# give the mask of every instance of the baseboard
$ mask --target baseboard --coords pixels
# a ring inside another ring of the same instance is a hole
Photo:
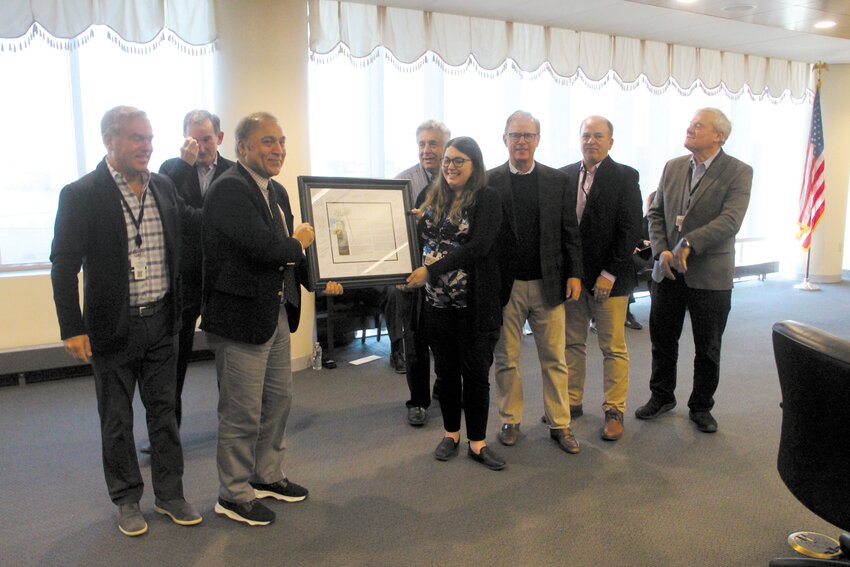
[[[87,364],[82,365],[75,359],[66,353],[61,343],[56,343],[25,348],[0,350],[0,387],[18,385],[24,383],[34,383],[60,379],[92,375],[91,365]],[[208,348],[206,338],[202,332],[196,332],[193,351],[190,362],[201,360],[208,360],[213,358],[213,354]]]

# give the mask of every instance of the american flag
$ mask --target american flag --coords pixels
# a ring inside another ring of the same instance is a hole
[[[800,195],[800,212],[798,220],[799,232],[797,236],[804,250],[808,250],[811,244],[812,234],[825,211],[825,184],[824,175],[825,165],[823,153],[824,149],[824,143],[820,99],[820,91],[818,87],[815,95],[810,132],[807,149],[805,170]]]

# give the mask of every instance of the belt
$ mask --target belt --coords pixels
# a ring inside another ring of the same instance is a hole
[[[140,317],[150,317],[160,312],[166,305],[168,301],[168,296],[166,296],[157,301],[140,306],[132,306],[128,309],[131,316]]]

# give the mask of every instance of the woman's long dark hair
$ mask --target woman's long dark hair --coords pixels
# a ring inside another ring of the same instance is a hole
[[[451,222],[456,224],[460,222],[461,212],[474,204],[478,191],[486,185],[486,170],[484,166],[482,153],[476,141],[472,137],[461,136],[449,140],[446,145],[446,149],[453,147],[470,158],[473,169],[472,173],[465,186],[460,198],[454,199],[453,190],[447,183],[442,173],[442,167],[439,175],[435,177],[428,189],[422,208],[433,207],[434,219],[441,219],[445,213]]]

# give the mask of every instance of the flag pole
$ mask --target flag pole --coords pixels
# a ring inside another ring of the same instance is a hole
[[[820,288],[816,285],[811,283],[809,279],[809,274],[811,254],[811,245],[807,250],[807,258],[805,275],[802,283],[792,286],[796,289],[803,291],[820,291]]]
[[[812,237],[813,228],[809,228],[808,243],[806,250],[807,257],[805,275],[802,283],[792,286],[796,289],[803,291],[820,291],[820,288],[816,285],[811,283],[809,278],[810,272]],[[816,93],[819,93],[821,85],[821,72],[828,66],[822,62],[818,62],[812,67],[815,73],[816,85]]]

